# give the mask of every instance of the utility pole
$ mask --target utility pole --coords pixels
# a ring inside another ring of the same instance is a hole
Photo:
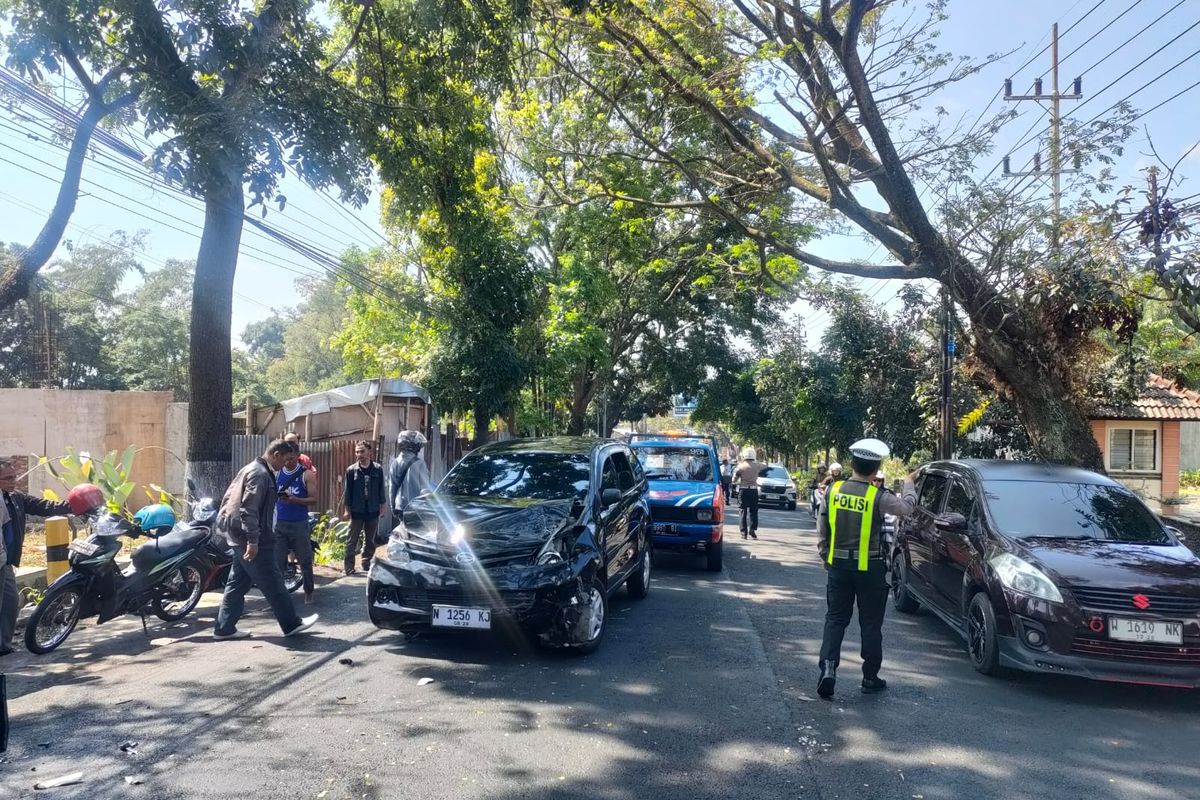
[[[1078,77],[1074,79],[1071,94],[1061,94],[1059,90],[1059,67],[1058,26],[1056,22],[1052,28],[1051,52],[1052,60],[1051,71],[1052,81],[1051,94],[1043,94],[1042,78],[1035,79],[1033,94],[1015,96],[1012,92],[1012,79],[1004,80],[1004,99],[1011,101],[1050,101],[1049,175],[1052,183],[1053,216],[1052,221],[1052,244],[1054,251],[1058,252],[1061,218],[1061,175],[1079,171],[1079,158],[1077,153],[1074,169],[1064,170],[1062,166],[1061,129],[1061,109],[1060,104],[1062,100],[1078,100],[1082,98],[1082,80]],[[1010,155],[1003,158],[1004,174],[1011,177],[1042,176],[1040,153],[1034,153],[1033,171],[1011,172]]]
[[[939,459],[947,460],[953,458],[953,439],[954,427],[952,397],[952,384],[955,344],[951,331],[953,317],[952,304],[948,289],[942,288],[942,359],[940,381],[939,421],[940,427],[937,452]]]

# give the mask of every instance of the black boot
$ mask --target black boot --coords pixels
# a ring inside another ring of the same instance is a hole
[[[883,679],[877,677],[871,678],[864,677],[862,683],[862,692],[865,694],[870,694],[882,692],[887,689],[887,682]]]
[[[836,682],[836,665],[831,661],[821,661],[821,673],[817,690],[819,696],[824,699],[830,699],[834,694]]]

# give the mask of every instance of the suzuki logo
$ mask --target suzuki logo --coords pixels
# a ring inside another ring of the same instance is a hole
[[[468,565],[476,563],[476,558],[472,553],[466,552],[460,552],[455,557],[456,562],[461,565]]]
[[[1149,608],[1151,604],[1150,598],[1143,594],[1135,594],[1132,599],[1132,604],[1141,610],[1145,610]]]

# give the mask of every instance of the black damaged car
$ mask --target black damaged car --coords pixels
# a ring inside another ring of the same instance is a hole
[[[386,544],[378,547],[370,570],[367,595],[370,619],[377,627],[410,633],[430,629],[518,629],[543,645],[591,652],[600,645],[607,625],[609,597],[624,584],[633,598],[644,598],[649,588],[652,554],[645,478],[637,459],[625,444],[607,440],[564,437],[492,443],[468,454],[450,471],[436,489],[412,502]]]

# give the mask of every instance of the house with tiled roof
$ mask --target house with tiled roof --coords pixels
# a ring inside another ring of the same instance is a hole
[[[1091,419],[1092,430],[1104,456],[1104,465],[1109,475],[1127,485],[1153,504],[1178,496],[1180,487],[1182,427],[1187,422],[1200,421],[1200,393],[1186,389],[1161,376],[1151,375],[1139,396],[1131,404],[1101,408]]]

